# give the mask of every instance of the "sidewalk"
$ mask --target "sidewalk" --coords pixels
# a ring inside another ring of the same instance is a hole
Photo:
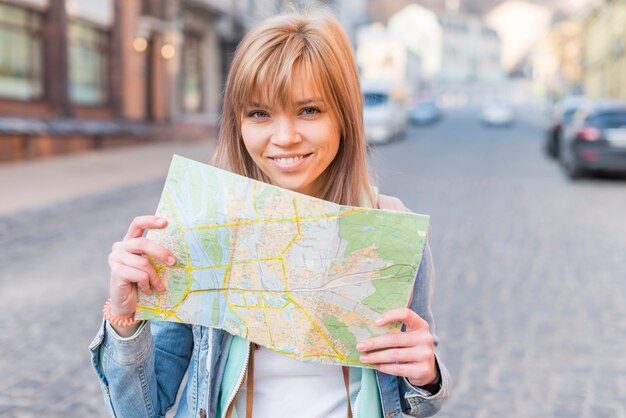
[[[161,142],[153,144],[135,146],[54,157],[47,159],[13,162],[0,164],[0,216],[12,214],[22,210],[37,209],[76,198],[107,191],[165,177],[173,154],[176,154],[203,162],[208,162],[215,148],[215,140],[209,141],[179,142],[173,143]]]

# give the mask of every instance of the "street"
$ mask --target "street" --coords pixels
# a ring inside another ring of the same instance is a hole
[[[433,304],[441,357],[451,372],[454,384],[447,404],[437,418],[547,418],[551,417],[626,418],[626,179],[598,177],[571,183],[542,151],[544,128],[536,111],[520,109],[517,122],[511,129],[481,127],[477,109],[450,109],[437,125],[411,128],[405,139],[371,149],[370,157],[381,192],[399,197],[411,210],[431,215],[433,252],[437,274]],[[122,238],[133,216],[154,213],[164,179],[155,179],[41,208],[0,216],[0,376],[0,417],[107,417],[87,349],[100,324],[102,305],[108,294],[108,268],[106,259],[112,243]]]

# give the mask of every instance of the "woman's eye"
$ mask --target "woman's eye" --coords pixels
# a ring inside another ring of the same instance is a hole
[[[253,111],[249,112],[248,116],[257,119],[264,118],[268,116],[267,112],[261,111],[255,110],[257,111]]]
[[[320,109],[319,109],[315,107],[307,107],[303,109],[302,109],[301,113],[305,115],[314,115],[318,113],[320,113]]]

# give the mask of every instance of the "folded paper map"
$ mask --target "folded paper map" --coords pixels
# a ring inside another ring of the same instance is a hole
[[[428,216],[402,212],[344,206],[311,197],[247,178],[178,156],[174,156],[156,214],[168,219],[168,226],[160,230],[150,230],[147,236],[169,249],[177,256],[177,264],[170,266],[151,260],[168,289],[164,293],[140,294],[136,317],[140,319],[174,321],[219,328],[273,350],[304,361],[366,367],[370,365],[360,363],[356,343],[361,340],[400,329],[400,324],[378,328],[374,322],[382,313],[392,309],[408,306],[425,243],[429,220]]]

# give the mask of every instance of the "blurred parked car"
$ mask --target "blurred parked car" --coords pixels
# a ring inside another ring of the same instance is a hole
[[[365,136],[368,142],[377,144],[388,142],[395,138],[403,136],[406,132],[408,125],[407,113],[404,106],[403,102],[392,95],[390,89],[386,89],[384,86],[362,86],[363,98],[363,109]]]
[[[469,101],[468,95],[460,92],[452,92],[448,91],[443,93],[439,96],[440,102],[442,108],[455,108],[464,107],[468,105]]]
[[[572,179],[578,178],[590,171],[615,171],[626,172],[626,102],[605,102],[590,103],[578,109],[574,115],[572,123],[566,126],[561,137],[559,154],[561,163],[567,174]]]
[[[513,124],[514,120],[514,112],[511,105],[502,101],[493,101],[488,103],[482,108],[481,115],[481,121],[484,125],[491,126],[509,126]]]
[[[432,123],[440,119],[442,115],[441,111],[438,105],[434,99],[423,99],[425,100],[420,100],[413,104],[413,105],[409,110],[409,119],[411,123],[421,125]]]
[[[564,127],[571,122],[577,109],[589,101],[585,96],[569,96],[562,99],[554,105],[552,116],[552,121],[546,135],[545,150],[549,157],[559,159],[560,140]]]

